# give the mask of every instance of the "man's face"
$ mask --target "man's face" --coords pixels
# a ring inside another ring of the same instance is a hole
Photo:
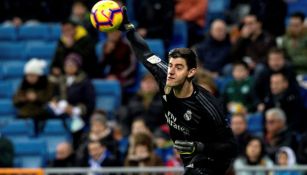
[[[244,19],[244,26],[248,27],[252,34],[255,33],[259,32],[260,29],[261,31],[261,25],[257,20],[255,16],[249,15],[248,17],[247,15]]]
[[[174,87],[179,86],[184,84],[188,77],[192,77],[195,73],[195,70],[193,74],[192,69],[189,72],[188,67],[186,61],[182,58],[170,58],[169,61],[168,67],[168,71],[166,85],[170,87]]]
[[[72,37],[73,38],[75,34],[75,27],[71,24],[64,24],[62,27],[62,35],[63,35],[67,37]]]
[[[277,95],[285,91],[288,87],[288,83],[281,74],[275,74],[277,75],[272,75],[270,79],[270,85],[271,93],[275,95]]]
[[[105,147],[103,146],[97,142],[92,142],[88,144],[88,152],[91,157],[95,160],[98,160],[105,150]]]
[[[283,122],[279,119],[276,117],[275,118],[275,114],[270,114],[272,115],[268,115],[267,114],[265,123],[266,131],[269,133],[278,133],[283,127]]]
[[[288,29],[291,35],[296,36],[300,34],[302,32],[303,28],[303,23],[300,19],[296,17],[292,17],[289,22],[289,24]]]
[[[212,27],[210,31],[211,35],[215,40],[219,41],[223,41],[225,38],[227,33],[226,28],[226,26],[224,22],[222,21],[215,21],[212,25]]]
[[[235,135],[239,135],[243,133],[246,129],[246,122],[245,122],[243,117],[239,116],[233,116],[231,122],[231,128],[234,134]]]
[[[268,64],[271,70],[272,69],[274,71],[278,71],[282,69],[285,65],[285,59],[283,55],[284,54],[278,53],[270,53],[268,57]]]
[[[244,80],[249,76],[249,72],[246,67],[245,67],[242,65],[235,65],[233,69],[233,73],[232,73],[235,80],[240,81]]]
[[[72,151],[70,145],[65,143],[60,143],[62,144],[57,145],[56,152],[56,159],[59,160],[63,160],[69,157]]]

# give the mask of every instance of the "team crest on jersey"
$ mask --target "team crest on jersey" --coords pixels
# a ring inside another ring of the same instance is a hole
[[[187,121],[190,121],[192,118],[192,111],[191,110],[187,110],[183,117],[185,117],[183,118]]]
[[[161,62],[161,59],[155,55],[152,56],[148,58],[147,57],[147,61],[151,63],[152,64],[156,64]]]

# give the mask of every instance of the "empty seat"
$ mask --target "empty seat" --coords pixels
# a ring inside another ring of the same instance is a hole
[[[17,87],[12,81],[0,81],[0,98],[4,98],[11,99],[16,91]]]
[[[0,115],[11,115],[15,114],[15,110],[11,99],[0,99]]]
[[[12,140],[13,141],[20,141],[25,140],[32,136],[33,136],[34,131],[33,126],[33,122],[30,120],[26,120],[16,119],[11,121],[1,128],[0,129],[1,133]]]
[[[12,26],[0,26],[0,42],[1,40],[4,41],[11,41],[16,40],[17,36],[16,28]]]
[[[260,135],[263,131],[263,127],[264,123],[263,121],[263,117],[262,113],[254,113],[256,114],[251,114],[247,116],[247,120],[248,130],[251,134]]]
[[[53,58],[53,54],[54,56],[56,50],[57,44],[56,42],[38,43],[29,42],[26,46],[26,57],[29,59],[34,57],[47,60],[51,60]]]
[[[179,48],[187,47],[188,39],[188,31],[186,22],[182,20],[176,19],[174,22],[173,32],[173,36],[170,45],[170,49]]]
[[[146,41],[150,48],[153,53],[162,59],[163,59],[165,58],[164,54],[165,56],[165,51],[163,41],[160,39],[146,39]]]
[[[113,111],[121,105],[121,86],[119,82],[115,80],[100,80],[96,79],[92,81],[95,88],[96,96],[96,106],[97,108],[101,108],[109,112]]]
[[[18,37],[18,39],[23,40],[48,40],[50,37],[50,33],[51,31],[48,25],[49,24],[38,24],[34,25],[24,25],[19,28]]]
[[[51,34],[49,39],[52,41],[58,41],[60,39],[61,35],[61,25],[58,23],[53,23],[55,24],[50,24],[50,26]]]
[[[3,61],[10,61],[21,60],[25,59],[25,55],[24,54],[25,50],[25,46],[24,43],[18,42],[1,42],[0,45],[0,60]]]
[[[3,62],[2,65],[3,78],[6,79],[11,79],[22,78],[24,74],[24,66],[26,62],[24,61],[10,61],[8,62]]]
[[[15,154],[15,161],[14,159],[15,166],[26,168],[35,168],[44,167],[46,164],[46,151],[47,153],[46,145],[47,147],[46,142],[42,139],[27,139],[29,140],[17,141],[13,141]]]

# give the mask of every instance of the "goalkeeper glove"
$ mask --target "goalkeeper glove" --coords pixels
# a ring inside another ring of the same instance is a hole
[[[180,140],[175,140],[174,147],[175,149],[179,151],[180,154],[190,154],[203,152],[203,151],[205,147],[203,143],[199,142],[192,142]]]
[[[129,21],[127,13],[127,9],[124,5],[121,9],[122,9],[123,16],[123,20],[119,28],[119,30],[124,32],[127,31],[125,32],[132,30],[134,30],[134,25]]]

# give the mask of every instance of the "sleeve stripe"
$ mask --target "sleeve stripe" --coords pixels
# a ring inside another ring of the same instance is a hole
[[[199,93],[200,97],[199,99],[207,110],[209,111],[214,118],[214,120],[218,122],[220,124],[222,124],[223,123],[221,117],[220,119],[220,115],[216,109],[208,100],[203,94]]]

